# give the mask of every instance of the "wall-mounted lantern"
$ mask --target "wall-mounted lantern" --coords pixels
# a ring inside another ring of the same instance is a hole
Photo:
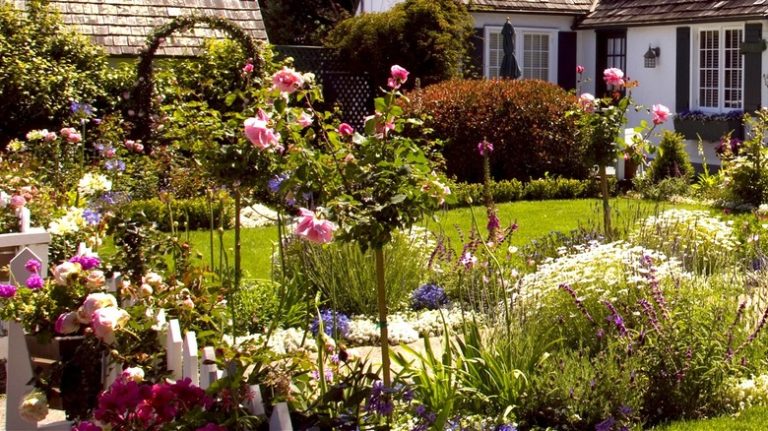
[[[660,47],[652,48],[649,44],[649,49],[644,55],[644,68],[656,68],[657,60],[660,56]]]

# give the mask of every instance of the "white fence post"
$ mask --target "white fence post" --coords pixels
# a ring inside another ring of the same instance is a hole
[[[200,373],[199,366],[198,349],[196,335],[192,330],[185,333],[183,349],[183,377],[185,378],[189,377],[191,380],[193,385],[200,386]]]
[[[169,321],[166,344],[167,360],[167,369],[171,372],[172,380],[181,380],[183,373],[182,367],[183,365],[182,356],[183,342],[178,319],[173,319]]]

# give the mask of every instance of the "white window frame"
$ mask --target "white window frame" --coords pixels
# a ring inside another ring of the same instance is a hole
[[[535,34],[546,35],[549,37],[548,54],[548,61],[549,65],[548,74],[548,82],[557,83],[557,76],[558,66],[557,62],[558,36],[558,30],[550,28],[524,27],[519,27],[515,26],[515,36],[516,58],[521,71],[524,69],[524,57],[523,53],[524,45],[524,34]],[[495,76],[490,76],[490,37],[491,33],[501,33],[503,26],[484,26],[483,61],[483,77],[493,79],[498,78]]]
[[[691,29],[695,32],[692,38],[691,55],[692,59],[691,78],[692,87],[691,90],[691,105],[694,109],[711,113],[725,113],[733,111],[743,110],[745,93],[744,82],[745,65],[743,56],[741,63],[741,107],[725,107],[725,32],[731,30],[737,30],[741,32],[742,42],[745,34],[745,30],[744,25],[723,24],[721,25],[706,25],[698,26]],[[700,95],[701,84],[700,77],[700,45],[701,33],[705,31],[718,31],[719,43],[718,54],[719,60],[718,96],[717,107],[707,107],[701,106]]]

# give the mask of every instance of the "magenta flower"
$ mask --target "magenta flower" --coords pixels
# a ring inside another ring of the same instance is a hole
[[[27,202],[25,198],[21,195],[13,195],[10,200],[9,204],[11,208],[17,209],[21,208],[25,206]]]
[[[227,428],[213,423],[207,423],[206,425],[197,429],[196,431],[227,431]]]
[[[653,105],[651,110],[652,116],[652,120],[655,126],[663,123],[667,121],[670,115],[670,110],[665,105],[658,104]]]
[[[477,149],[480,155],[483,156],[490,155],[491,152],[493,152],[494,148],[492,143],[486,140],[483,140],[477,144]]]
[[[6,284],[0,284],[0,297],[3,298],[11,298],[15,296],[17,289],[14,285]]]
[[[277,72],[273,75],[272,80],[274,87],[283,93],[292,93],[304,85],[304,77],[293,69],[284,66],[281,70]]]
[[[606,84],[617,87],[623,87],[625,83],[624,80],[624,73],[620,69],[616,68],[609,68],[604,70],[604,79]]]
[[[333,233],[336,228],[334,224],[327,220],[318,219],[314,212],[304,208],[300,208],[300,218],[298,223],[294,232],[297,236],[303,237],[312,242],[320,244],[327,243],[333,240]]]
[[[253,73],[254,68],[253,64],[251,62],[247,62],[242,69],[243,73],[250,74],[252,71]]]
[[[253,146],[262,150],[271,149],[282,149],[282,146],[279,145],[280,135],[279,133],[275,133],[274,129],[268,127],[269,118],[263,110],[259,109],[256,117],[249,118],[244,121],[244,133]]]
[[[399,88],[407,80],[409,73],[406,69],[398,65],[392,65],[390,72],[390,77],[388,80],[388,86],[394,89]]]
[[[101,427],[89,421],[84,421],[76,425],[72,428],[72,431],[103,431]]]
[[[583,74],[585,70],[584,66],[580,65],[577,65],[576,68],[576,73],[579,74]]]
[[[32,274],[27,278],[26,283],[25,283],[28,288],[34,290],[40,289],[42,288],[44,284],[44,280],[37,274]]]
[[[347,123],[341,123],[338,128],[338,133],[342,136],[350,136],[354,134],[354,128],[350,125]]]
[[[25,268],[28,272],[33,273],[39,273],[40,268],[41,270],[42,263],[36,259],[32,258],[27,261],[25,265]]]

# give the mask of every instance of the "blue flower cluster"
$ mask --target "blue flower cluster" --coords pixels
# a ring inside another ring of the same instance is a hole
[[[346,336],[349,331],[349,325],[350,321],[348,316],[342,313],[327,309],[320,312],[320,316],[315,318],[311,325],[310,329],[314,336],[318,335],[320,324],[320,319],[321,317],[324,331],[327,335],[342,338]]]
[[[433,310],[441,308],[449,304],[449,300],[443,288],[440,287],[434,284],[425,284],[413,291],[411,298],[411,305],[414,310],[428,309]]]

